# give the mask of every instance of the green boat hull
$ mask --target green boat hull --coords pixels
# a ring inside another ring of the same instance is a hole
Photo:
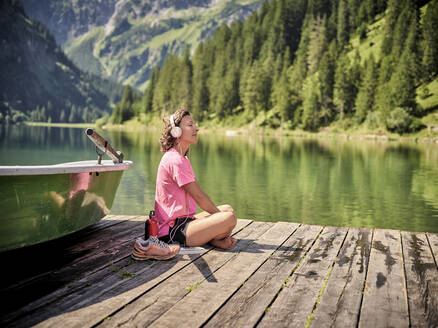
[[[75,232],[99,221],[110,212],[123,172],[121,169],[114,171],[32,175],[0,176],[0,206],[1,210],[0,243],[0,252],[35,244],[57,238]]]

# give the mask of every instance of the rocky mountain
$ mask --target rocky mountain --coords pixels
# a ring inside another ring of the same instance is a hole
[[[212,35],[215,29],[222,24],[229,24],[234,21],[243,19],[260,7],[264,0],[195,0],[191,1],[183,0],[84,0],[70,1],[48,0],[22,0],[27,14],[45,24],[53,33],[57,42],[61,44],[70,59],[83,70],[111,78],[124,83],[129,83],[137,88],[144,89],[154,66],[162,63],[168,54],[182,54],[188,44],[193,50],[199,42]]]
[[[0,121],[17,121],[12,116],[22,114],[33,120],[40,121],[64,122],[68,121],[75,122],[91,121],[102,115],[103,111],[111,112],[110,104],[118,99],[112,99],[116,92],[122,90],[113,83],[81,72],[65,55],[48,29],[41,23],[31,19],[27,16],[21,3],[17,0],[1,0],[0,6]]]

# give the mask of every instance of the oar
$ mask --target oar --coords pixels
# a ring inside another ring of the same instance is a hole
[[[119,151],[115,151],[107,141],[91,128],[86,128],[85,133],[96,146],[97,147],[113,160],[114,163],[123,163],[123,159],[124,155]]]

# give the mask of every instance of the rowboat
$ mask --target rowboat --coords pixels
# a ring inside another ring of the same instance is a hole
[[[110,212],[123,172],[133,165],[131,161],[124,161],[122,153],[114,151],[108,143],[90,128],[86,132],[94,144],[112,158],[112,160],[102,160],[102,154],[99,154],[98,160],[81,161],[52,165],[30,166],[0,166],[0,252],[32,245],[64,236],[96,223]]]

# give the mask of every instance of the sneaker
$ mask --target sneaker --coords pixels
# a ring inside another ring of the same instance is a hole
[[[172,258],[178,254],[180,249],[180,246],[176,244],[168,244],[163,242],[156,237],[151,236],[146,240],[139,238],[135,241],[134,245],[134,249],[132,253],[132,258],[136,260],[146,260],[150,259],[165,260]]]

